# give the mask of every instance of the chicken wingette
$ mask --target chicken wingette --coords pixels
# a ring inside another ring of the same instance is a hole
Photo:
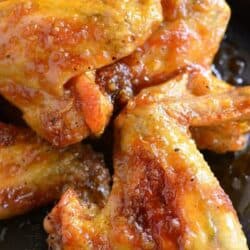
[[[129,56],[113,64],[98,70],[96,77],[96,82],[109,93],[116,102],[126,103],[133,95],[146,86],[155,85],[160,83],[166,79],[170,78],[178,72],[189,70],[193,68],[209,71],[215,54],[224,35],[230,15],[230,9],[224,0],[214,1],[209,0],[193,1],[162,0],[164,21],[159,29],[148,39],[146,43]],[[247,139],[242,135],[249,125],[245,123],[232,122],[219,126],[193,129],[192,132],[200,149],[209,149],[220,153],[240,150],[245,147]],[[221,90],[230,89],[229,85],[215,79],[211,79],[210,72],[207,79],[205,72],[203,79],[209,87],[198,91],[194,94],[201,95],[211,93],[216,93]],[[201,74],[197,77],[201,78]]]
[[[193,127],[191,129],[192,136],[196,143],[199,149],[208,149],[214,151],[218,153],[223,153],[231,151],[238,151],[243,149],[247,144],[248,139],[246,135],[250,128],[250,121],[231,121],[229,122],[224,122],[215,126]],[[190,90],[194,96],[200,96],[210,94],[215,94],[222,93],[226,91],[233,90],[234,88],[225,82],[215,77],[210,73],[206,72],[194,71],[188,77],[189,92]]]
[[[90,204],[81,201],[73,190],[69,189],[58,204],[47,217],[44,223],[45,228],[49,234],[49,243],[52,249],[74,250],[82,249],[161,249],[176,250],[180,249],[191,250],[248,250],[246,241],[236,214],[229,199],[220,186],[192,139],[188,130],[190,126],[198,127],[215,125],[224,122],[250,119],[250,88],[246,87],[212,95],[197,97],[186,95],[182,96],[179,89],[168,83],[160,87],[163,91],[150,88],[142,91],[134,100],[130,101],[125,109],[118,117],[115,124],[115,144],[114,165],[115,171],[113,187],[106,206],[102,208],[94,204]]]
[[[0,123],[0,219],[4,219],[27,212],[34,208],[48,203],[58,199],[66,188],[71,187],[78,191],[81,195],[83,200],[90,200],[98,202],[102,207],[109,193],[109,185],[110,179],[108,171],[105,167],[103,159],[101,155],[94,152],[90,146],[78,144],[64,149],[57,149],[50,145],[42,139],[35,135],[31,130],[24,128],[18,128],[11,125]]]
[[[112,65],[102,68],[97,71],[97,83],[113,96],[117,95],[121,100],[129,98],[134,92],[136,93],[144,87],[161,83],[167,80],[179,71],[188,67],[202,67],[209,69],[223,37],[230,17],[230,10],[227,4],[224,0],[213,1],[213,0],[190,1],[182,0],[162,0],[164,20],[158,30],[153,33],[143,46],[139,47],[136,51],[127,57],[120,60]]]
[[[62,146],[78,142],[90,134],[95,135],[102,133],[112,112],[111,104],[108,97],[94,82],[89,72],[111,63],[131,53],[146,40],[159,25],[162,19],[162,10],[160,0],[147,0],[143,1],[125,0],[118,1],[110,0],[105,1],[99,0],[76,0],[72,1],[58,0],[9,0],[0,2],[0,93],[12,103],[22,110],[26,122],[39,134],[55,145]],[[96,117],[94,121],[85,116],[90,113]],[[70,80],[82,74],[81,76],[69,84]]]
[[[153,93],[154,98],[159,98],[158,101],[167,96],[175,97],[186,96],[192,97],[213,94],[224,93],[222,92],[233,90],[234,88],[223,81],[216,78],[209,72],[202,70],[194,70],[189,73],[183,73],[168,81],[169,87],[165,84],[151,87],[150,94]],[[211,126],[195,127],[191,127],[192,138],[194,139],[199,149],[208,149],[220,153],[231,151],[238,151],[245,147],[247,143],[247,132],[250,131],[249,121],[230,121],[228,122],[224,122]]]

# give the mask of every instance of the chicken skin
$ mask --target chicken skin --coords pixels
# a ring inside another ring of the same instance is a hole
[[[27,212],[36,207],[59,199],[57,204],[44,220],[44,227],[49,235],[48,242],[51,249],[56,250],[164,249],[173,250],[248,250],[247,244],[235,211],[228,197],[222,189],[198,149],[209,149],[220,153],[241,150],[246,144],[246,135],[250,130],[250,87],[235,88],[213,76],[211,72],[212,62],[226,29],[230,15],[230,9],[224,0],[79,0],[6,0],[0,2],[0,94],[22,112],[24,120],[32,130],[0,123],[0,220]],[[117,115],[114,125],[115,140],[113,161],[114,173],[111,193],[109,173],[100,154],[94,152],[90,146],[78,143],[88,137],[98,137],[103,133],[113,114]]]
[[[103,206],[106,199],[109,193],[109,185],[110,179],[108,171],[104,166],[104,162],[102,156],[94,152],[90,146],[78,144],[64,149],[57,149],[50,145],[27,128],[19,128],[6,124],[0,123],[0,219],[4,219],[28,212],[32,209],[48,203],[60,198],[62,192],[70,186],[80,193],[83,200],[91,200]]]
[[[247,250],[247,244],[236,214],[228,197],[222,189],[190,136],[189,127],[197,127],[210,126],[226,122],[250,119],[250,88],[246,87],[212,95],[208,95],[197,97],[186,95],[182,96],[180,88],[176,88],[172,82],[161,86],[161,90],[156,88],[145,89],[133,100],[129,102],[127,106],[118,117],[115,123],[115,130],[114,165],[115,171],[113,187],[106,206],[102,209],[98,205],[82,202],[71,188],[64,194],[61,200],[44,221],[45,228],[49,234],[49,243],[52,249],[72,250],[77,249],[163,249],[208,250],[212,249],[229,250]],[[187,90],[189,86],[181,85]]]
[[[24,0],[20,1],[9,0],[0,3],[1,16],[0,77],[0,94],[22,110],[26,122],[41,136],[56,146],[66,146],[80,141],[90,135],[98,136],[102,133],[112,114],[113,107],[111,101],[117,91],[121,94],[121,99],[128,99],[133,89],[139,90],[146,85],[159,83],[168,78],[177,71],[191,65],[201,65],[208,68],[218,48],[228,22],[230,11],[224,0],[215,1],[207,0],[193,2],[170,0],[155,1],[149,0],[141,2],[127,1],[120,2],[112,1],[97,1],[93,2],[85,1],[39,1]],[[116,61],[110,68],[102,67],[111,63]],[[94,71],[98,69],[96,77]]]
[[[96,82],[115,98],[118,94],[118,98],[122,101],[129,99],[133,93],[136,93],[144,87],[161,83],[167,80],[182,69],[186,69],[188,66],[197,67],[201,66],[206,69],[210,69],[214,57],[218,49],[225,32],[230,16],[230,9],[224,0],[213,1],[213,0],[190,1],[182,0],[162,0],[164,20],[158,30],[153,33],[143,46],[139,47],[136,51],[127,57],[120,60],[112,65],[102,68],[97,71]]]
[[[230,16],[230,11],[224,0],[215,1],[207,0],[190,2],[182,0],[147,1],[142,3],[126,2],[118,4],[114,1],[102,2],[95,2],[95,10],[91,2],[80,2],[68,3],[64,1],[32,1],[5,1],[1,3],[2,21],[0,32],[2,36],[0,50],[0,94],[22,110],[25,120],[38,134],[54,145],[63,147],[80,141],[90,135],[98,136],[103,132],[110,119],[113,109],[112,100],[118,95],[121,102],[125,102],[146,85],[158,84],[188,66],[209,68],[223,36]],[[214,128],[193,129],[193,133],[200,147],[213,150],[217,152],[235,151],[245,147],[246,139],[240,134],[246,125],[235,123]],[[141,17],[137,21],[130,17],[136,13]],[[227,131],[227,136],[221,137],[221,131]],[[102,67],[114,61],[118,61],[108,67]],[[163,13],[164,19],[160,25]],[[204,136],[209,140],[203,141]],[[97,70],[96,76],[93,70]]]
[[[203,74],[193,74],[193,78],[203,78],[204,86],[209,86],[198,90],[194,90],[196,95],[202,95],[230,89],[230,85],[211,77],[210,68],[214,57],[217,51],[224,34],[230,15],[230,10],[224,0],[214,1],[207,0],[199,1],[192,1],[162,0],[164,20],[159,29],[150,36],[146,43],[129,56],[118,61],[113,64],[97,70],[96,81],[111,96],[115,103],[126,103],[133,95],[137,93],[146,86],[156,85],[172,77],[177,73],[181,71],[196,70],[202,70]],[[246,146],[247,138],[243,135],[249,126],[247,123],[230,122],[216,127],[210,127],[196,128],[192,129],[192,133],[200,149],[208,149],[220,153],[231,151],[237,151],[242,149]],[[192,81],[201,81],[201,79],[195,79]]]
[[[122,0],[118,2],[113,0],[103,1],[76,0],[72,1],[58,0],[9,0],[0,2],[0,94],[23,111],[26,122],[39,134],[55,145],[64,146],[78,142],[90,134],[97,135],[102,133],[112,112],[111,104],[107,95],[100,90],[93,80],[90,72],[102,67],[130,54],[139,46],[143,44],[146,40],[159,25],[162,20],[162,9],[160,0],[132,1]],[[89,116],[86,121],[84,116],[92,113],[97,119],[100,112],[101,116],[97,127],[95,121],[89,121]],[[77,78],[67,85],[69,81],[77,76]],[[86,104],[86,100],[92,99]]]

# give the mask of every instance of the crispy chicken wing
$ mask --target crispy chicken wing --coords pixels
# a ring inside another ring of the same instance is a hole
[[[118,96],[123,101],[131,97],[133,92],[137,92],[145,86],[161,83],[165,81],[178,71],[188,66],[198,64],[206,68],[210,68],[214,56],[224,35],[230,15],[230,9],[224,0],[213,1],[213,0],[190,1],[182,0],[162,0],[163,11],[164,15],[164,21],[158,30],[148,39],[146,43],[129,56],[109,66],[102,68],[97,71],[97,81],[99,85],[105,88],[107,92],[114,96]]]
[[[83,200],[90,200],[98,202],[102,207],[109,192],[109,176],[108,171],[104,166],[104,162],[101,155],[93,152],[90,146],[78,144],[64,149],[55,149],[28,129],[18,128],[13,126],[0,123],[0,219],[3,219],[24,213],[35,207],[46,204],[60,198],[62,193],[67,187],[71,187],[80,192],[82,196]]]
[[[134,101],[130,101],[125,110],[121,113],[116,121],[116,138],[114,162],[115,171],[113,188],[107,204],[102,210],[97,205],[81,202],[73,190],[68,190],[58,204],[45,220],[45,228],[50,235],[49,242],[53,249],[164,249],[207,250],[214,249],[237,250],[247,250],[246,241],[236,214],[228,197],[221,188],[204,159],[197,149],[188,130],[189,126],[198,127],[209,126],[227,122],[250,119],[250,88],[235,89],[215,95],[207,95],[199,97],[178,95],[179,89],[168,83],[162,86],[163,92],[150,88],[143,91]]]
[[[247,138],[246,134],[250,131],[250,125],[249,121],[233,121],[231,122],[224,122],[216,126],[207,126],[196,128],[191,128],[192,137],[193,137],[199,149],[208,149],[214,151],[218,153],[223,153],[231,151],[237,151],[241,150],[246,146],[247,142]],[[189,87],[194,95],[199,96],[209,94],[214,94],[221,93],[225,91],[233,90],[233,87],[221,80],[211,75],[211,73],[202,73],[201,75],[199,71],[191,74],[189,78]]]
[[[194,70],[189,73],[184,73],[177,76],[168,81],[167,84],[158,85],[150,88],[150,90],[146,90],[144,94],[148,93],[146,98],[157,99],[157,101],[163,100],[167,97],[175,98],[180,97],[191,97],[222,93],[226,91],[233,90],[234,88],[223,81],[219,80],[210,73],[203,70]],[[218,153],[222,153],[230,151],[238,151],[245,147],[247,143],[247,138],[246,134],[250,131],[249,121],[231,121],[211,126],[197,127],[191,127],[190,130],[195,141],[199,149],[209,149]]]
[[[117,102],[126,103],[133,95],[146,86],[158,84],[174,75],[177,71],[184,70],[187,66],[200,69],[200,65],[208,71],[221,40],[224,34],[230,15],[230,11],[224,0],[214,1],[209,0],[193,1],[162,0],[164,16],[164,21],[159,29],[148,39],[146,43],[129,56],[113,64],[98,70],[97,73],[96,82],[110,94]],[[246,144],[246,137],[243,135],[250,125],[243,123],[234,122],[215,127],[192,129],[193,136],[201,149],[209,149],[221,153],[229,151],[236,151],[242,149]],[[194,89],[196,95],[202,95],[230,89],[230,86],[214,78],[212,80],[210,72],[208,77],[204,76],[208,73],[198,74],[193,81],[205,81],[202,89],[199,86]],[[209,88],[204,87],[209,84]]]
[[[131,53],[149,37],[153,30],[158,27],[162,19],[162,10],[160,0],[147,0],[143,1],[123,0],[119,1],[109,0],[105,1],[97,0],[76,0],[72,1],[58,0],[9,0],[0,2],[0,93],[7,99],[21,109],[28,124],[42,136],[56,145],[63,146],[77,142],[89,134],[98,135],[103,131],[112,110],[109,98],[95,84],[85,73],[109,64]],[[85,116],[92,112],[97,120],[100,112],[102,117],[98,121],[99,125],[93,124]],[[65,85],[69,80],[83,74],[69,85],[75,90],[69,90]],[[90,103],[85,103],[87,99],[91,99]],[[83,101],[85,107],[80,107]]]
[[[134,14],[136,11],[141,15],[139,21],[128,20],[129,28],[122,22],[122,18],[129,14],[123,11],[122,5],[113,2],[101,3],[96,2],[96,11],[89,7],[90,3],[75,1],[74,4],[60,1],[52,5],[50,1],[5,1],[2,5],[3,20],[2,29],[2,59],[0,63],[0,93],[11,102],[21,109],[24,114],[24,118],[33,129],[53,144],[59,146],[65,146],[81,140],[89,135],[100,135],[107,124],[112,113],[113,107],[107,94],[114,96],[118,91],[123,101],[132,95],[132,88],[139,90],[146,84],[156,84],[187,65],[200,64],[206,67],[210,66],[213,57],[218,47],[230,15],[229,9],[223,0],[215,1],[207,0],[195,2],[169,0],[162,0],[164,21],[158,29],[143,46],[126,58],[109,67],[100,69],[97,74],[96,81],[101,87],[96,86],[93,72],[85,73],[77,77],[80,73],[98,68],[124,56],[125,52],[118,56],[113,51],[124,35],[132,29],[137,40],[132,41],[124,46],[118,46],[118,50],[125,51],[130,46],[133,50],[149,36],[160,21],[160,4],[149,1],[143,3],[127,3],[123,5]],[[236,123],[224,125],[220,128],[193,129],[193,134],[201,148],[207,148],[218,152],[233,151],[240,149],[245,145],[245,138],[241,135],[242,125]],[[111,50],[112,60],[102,61],[97,55],[102,54]],[[82,19],[72,17],[81,6],[85,6],[84,11],[79,14]],[[122,26],[120,33],[109,23],[114,19],[117,26]],[[103,36],[97,37],[98,29],[104,32]],[[110,17],[103,13],[104,8],[109,10]],[[227,136],[221,137],[221,131],[228,131]],[[86,59],[83,54],[85,50],[90,51]],[[142,20],[147,17],[147,24],[142,26]],[[85,38],[78,34],[86,31]],[[54,7],[60,7],[60,11],[55,12]],[[54,54],[58,52],[58,58],[54,60]],[[18,30],[24,30],[16,37]],[[119,10],[124,15],[118,16]],[[67,67],[72,61],[74,65]],[[135,32],[136,27],[141,33]],[[76,61],[75,55],[80,56]],[[100,24],[100,19],[105,21]]]
[[[112,107],[108,97],[101,93],[98,87],[91,81],[91,77],[81,75],[71,80],[64,92],[62,97],[55,97],[41,90],[29,88],[10,82],[7,84],[0,84],[0,93],[16,106],[20,107],[24,114],[23,117],[36,132],[55,146],[66,146],[69,144],[80,141],[92,133],[96,135],[102,133],[107,123],[112,112]],[[81,92],[82,88],[87,91]]]

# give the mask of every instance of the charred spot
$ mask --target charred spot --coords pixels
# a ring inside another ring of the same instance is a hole
[[[8,126],[2,123],[0,123],[0,146],[4,147],[13,145],[15,143],[17,134],[17,130],[13,127],[12,126]]]
[[[135,36],[131,35],[129,38],[129,42],[130,41],[134,42],[136,40]]]
[[[103,68],[97,71],[96,80],[97,84],[109,94],[114,102],[122,103],[126,103],[133,95],[133,88],[132,83],[133,75],[129,67],[124,63],[117,63],[110,65]],[[113,60],[117,60],[114,58],[113,56]]]
[[[49,120],[49,123],[53,126],[55,126],[58,121],[59,120],[61,119],[57,119],[59,118],[54,116]]]
[[[139,183],[132,192],[125,194],[129,196],[125,199],[130,201],[128,204],[124,203],[123,211],[129,219],[132,217],[135,225],[139,226],[140,230],[145,233],[150,234],[157,245],[160,245],[161,239],[166,238],[172,241],[172,243],[178,247],[178,240],[184,234],[185,224],[180,214],[180,208],[178,205],[178,193],[183,182],[182,180],[178,181],[178,178],[174,178],[168,175],[162,165],[158,160],[147,155],[147,153],[140,151],[130,164],[134,166],[137,169],[142,168]],[[132,183],[128,185],[134,185]]]

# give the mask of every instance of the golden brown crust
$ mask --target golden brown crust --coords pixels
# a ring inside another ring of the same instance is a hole
[[[224,1],[212,1],[208,0],[200,1],[180,1],[172,0],[168,1],[162,0],[163,11],[164,15],[164,21],[161,26],[147,41],[144,45],[137,49],[137,51],[125,58],[120,60],[112,65],[109,65],[97,71],[96,82],[110,94],[112,99],[116,102],[117,107],[119,103],[123,105],[135,94],[146,86],[156,85],[174,76],[181,71],[185,71],[194,68],[199,72],[202,68],[209,69],[214,56],[218,49],[219,44],[224,34],[230,15],[230,11],[227,5]],[[229,151],[236,151],[245,147],[246,143],[246,139],[244,135],[244,127],[249,125],[227,123],[229,124],[225,125],[227,134],[224,131],[223,127],[196,129],[193,135],[201,149],[209,149],[221,153]],[[230,89],[229,85],[215,79],[211,80],[199,73],[197,74],[193,73],[192,79],[193,91],[193,95],[202,95],[210,93],[216,93],[225,89]],[[198,81],[198,87],[195,87],[195,81]],[[204,81],[203,87],[201,87],[200,81]]]
[[[146,40],[159,25],[162,19],[162,12],[160,0],[132,1],[95,1],[33,0],[14,0],[0,2],[0,93],[12,103],[22,110],[26,121],[38,134],[57,146],[66,146],[80,141],[90,135],[98,136],[102,133],[112,113],[112,107],[109,99],[92,80],[87,77],[89,72],[109,64],[131,53]],[[92,101],[91,105],[97,105],[83,112],[78,111],[77,103],[86,102],[86,98],[95,98],[95,102]],[[71,92],[71,97],[67,96],[68,91],[65,85],[68,81],[83,74],[80,79],[76,78],[73,85],[76,85],[77,94]],[[94,116],[102,116],[94,125],[88,114],[94,110]],[[85,84],[78,87],[84,77]],[[28,100],[30,107],[26,105]]]
[[[104,166],[104,162],[101,155],[93,152],[90,146],[84,145],[75,145],[69,148],[61,149],[57,149],[45,142],[28,129],[24,129],[0,123],[0,215],[0,219],[9,217],[24,213],[34,208],[48,203],[59,198],[63,191],[69,187],[73,187],[80,192],[84,200],[89,200],[97,201],[102,206],[109,192],[109,176],[108,171]]]
[[[134,90],[135,94],[144,87],[161,83],[171,78],[172,76],[188,66],[194,66],[201,65],[206,68],[210,68],[213,58],[218,49],[220,42],[224,35],[230,15],[230,9],[224,0],[214,1],[209,0],[193,1],[162,0],[163,11],[164,15],[164,21],[160,27],[147,41],[144,45],[140,47],[133,53],[127,57],[110,66],[105,67],[97,71],[97,83],[105,88],[108,93],[114,93],[123,101],[129,98]]]
[[[57,198],[66,190],[58,204],[45,219],[44,226],[49,235],[49,244],[54,249],[74,250],[83,249],[121,249],[246,250],[247,246],[236,214],[228,197],[221,188],[197,148],[191,134],[201,148],[209,148],[220,152],[238,149],[244,145],[243,134],[249,131],[250,107],[250,88],[234,89],[207,73],[225,30],[231,12],[224,0],[181,1],[177,0],[104,1],[80,0],[71,1],[57,0],[12,0],[0,2],[0,94],[21,109],[28,124],[40,135],[55,146],[49,144],[29,130],[0,124],[0,218],[5,218],[22,213]],[[102,159],[87,146],[79,144],[61,149],[57,148],[78,142],[90,135],[101,135],[112,113],[112,99],[118,98],[124,104],[136,93],[146,86],[158,84],[177,75],[167,83],[146,89],[128,103],[115,122],[114,178],[112,191],[106,204],[106,199],[109,192],[109,176]],[[204,141],[203,136],[211,136]]]
[[[85,122],[76,98],[75,100],[72,90],[68,90],[62,98],[56,98],[46,93],[47,92],[36,90],[10,82],[5,85],[0,85],[0,90],[1,94],[17,106],[22,107],[23,117],[31,127],[35,129],[37,133],[56,146],[65,146],[80,141],[91,132]]]
[[[183,249],[187,250],[232,249],[242,250],[248,248],[236,214],[228,197],[221,188],[198,150],[188,131],[188,126],[205,126],[220,122],[250,118],[250,88],[244,88],[208,96],[195,97],[191,96],[177,97],[165,95],[163,93],[171,93],[171,84],[166,82],[165,86],[161,86],[162,92],[156,88],[146,89],[129,104],[116,121],[116,139],[114,161],[115,172],[113,188],[106,206],[101,210],[94,205],[82,204],[72,190],[67,192],[59,203],[51,212],[49,221],[45,219],[45,228],[50,234],[50,239],[56,236],[56,243],[50,240],[51,246],[55,249],[111,249]]]
[[[216,78],[209,73],[203,70],[194,70],[191,72],[181,74],[173,78],[166,84],[158,85],[141,91],[140,97],[140,102],[143,104],[155,102],[161,102],[169,98],[177,99],[177,103],[174,104],[178,106],[179,100],[185,98],[200,97],[212,94],[222,94],[226,91],[233,91],[234,87]],[[192,137],[195,141],[199,149],[209,149],[218,153],[222,153],[230,151],[238,151],[245,147],[247,142],[247,134],[249,130],[249,121],[225,121],[222,123],[215,123],[211,126],[193,127],[191,129]],[[203,124],[207,118],[207,117],[204,117]],[[206,106],[200,108],[206,109]],[[189,114],[185,115],[189,117]],[[187,113],[189,109],[185,112]]]
[[[0,49],[2,57],[0,62],[1,80],[9,79],[19,84],[35,88],[39,88],[47,92],[58,96],[62,95],[63,85],[70,79],[84,72],[99,68],[129,54],[145,41],[145,40],[159,24],[161,20],[161,9],[160,0],[155,1],[151,0],[142,1],[125,1],[123,0],[118,3],[114,1],[78,1],[69,2],[62,0],[55,1],[49,0],[14,0],[1,2],[1,47]],[[132,17],[137,14],[137,19]]]

